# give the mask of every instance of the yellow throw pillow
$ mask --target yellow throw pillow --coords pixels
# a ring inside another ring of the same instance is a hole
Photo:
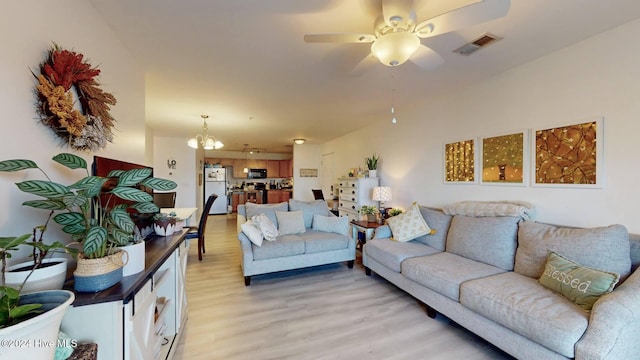
[[[620,275],[616,273],[607,272],[589,268],[581,265],[560,255],[550,251],[544,271],[539,280],[542,285],[561,294],[585,310],[589,311],[601,295],[611,292],[620,279]]]
[[[417,203],[414,202],[410,209],[399,215],[390,218],[386,220],[392,232],[392,239],[401,242],[406,242],[417,238],[418,237],[429,234],[433,234],[436,232],[430,228],[422,216]]]

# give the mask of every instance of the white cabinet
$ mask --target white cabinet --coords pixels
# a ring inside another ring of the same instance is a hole
[[[118,292],[112,288],[105,290],[104,294],[96,293],[95,298],[89,294],[82,294],[82,298],[91,298],[95,303],[85,299],[81,306],[73,306],[68,309],[63,319],[61,330],[82,343],[98,343],[98,359],[135,360],[172,359],[187,318],[187,301],[185,283],[187,256],[189,245],[183,234],[177,239],[164,238],[157,244],[147,245],[147,265],[153,264],[137,277],[133,276],[125,278],[118,286],[125,287],[130,283],[131,288],[118,294],[117,299],[111,299],[109,292]],[[99,301],[101,297],[109,298],[109,301]],[[155,246],[155,251],[148,251]],[[149,260],[150,255],[155,260]]]
[[[339,213],[340,216],[348,216],[350,221],[354,220],[356,221],[360,220],[359,209],[364,205],[374,206],[378,204],[372,200],[372,196],[373,188],[379,185],[379,178],[362,178],[347,177],[338,179]]]

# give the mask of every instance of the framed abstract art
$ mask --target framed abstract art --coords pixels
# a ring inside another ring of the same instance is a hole
[[[604,122],[603,118],[598,118],[570,125],[538,129],[533,131],[532,151],[535,156],[532,180],[533,186],[547,186],[601,188],[603,184],[603,146]]]
[[[476,161],[475,156],[475,141],[471,139],[444,144],[444,183],[457,183],[468,184],[477,183],[475,172],[475,165]]]

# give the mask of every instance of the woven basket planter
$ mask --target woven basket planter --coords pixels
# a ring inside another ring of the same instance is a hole
[[[123,276],[123,267],[128,259],[127,251],[118,250],[112,254],[101,258],[93,259],[87,259],[81,254],[78,255],[77,267],[74,273],[74,290],[81,292],[97,292],[108,288],[119,282]]]

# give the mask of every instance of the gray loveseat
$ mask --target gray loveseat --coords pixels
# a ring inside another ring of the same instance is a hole
[[[259,205],[251,203],[238,206],[237,223],[238,238],[241,251],[241,264],[246,286],[250,286],[251,276],[255,275],[347,261],[348,268],[353,268],[355,257],[355,241],[350,235],[348,219],[338,218],[329,211],[326,201],[319,200],[311,202],[304,202],[291,199],[285,203]],[[300,230],[287,230],[292,233],[278,235],[275,241],[263,241],[260,246],[250,240],[241,227],[243,223],[260,214],[265,214],[278,228],[281,234],[285,228],[291,229],[290,225],[278,222],[278,212],[301,212],[304,225]]]
[[[363,250],[363,262],[368,276],[374,272],[426,304],[428,316],[435,317],[438,312],[487,340],[518,359],[640,359],[640,271],[636,271],[640,261],[640,237],[628,234],[622,225],[588,229],[563,228],[507,216],[484,216],[448,215],[439,210],[420,207],[420,213],[434,233],[406,242],[394,241],[388,237],[392,235],[388,226],[380,227],[372,240],[366,243]],[[540,284],[538,280],[545,269],[548,251],[556,252],[585,266],[620,273],[620,281],[613,291],[600,297],[590,310],[584,310],[566,297]]]

